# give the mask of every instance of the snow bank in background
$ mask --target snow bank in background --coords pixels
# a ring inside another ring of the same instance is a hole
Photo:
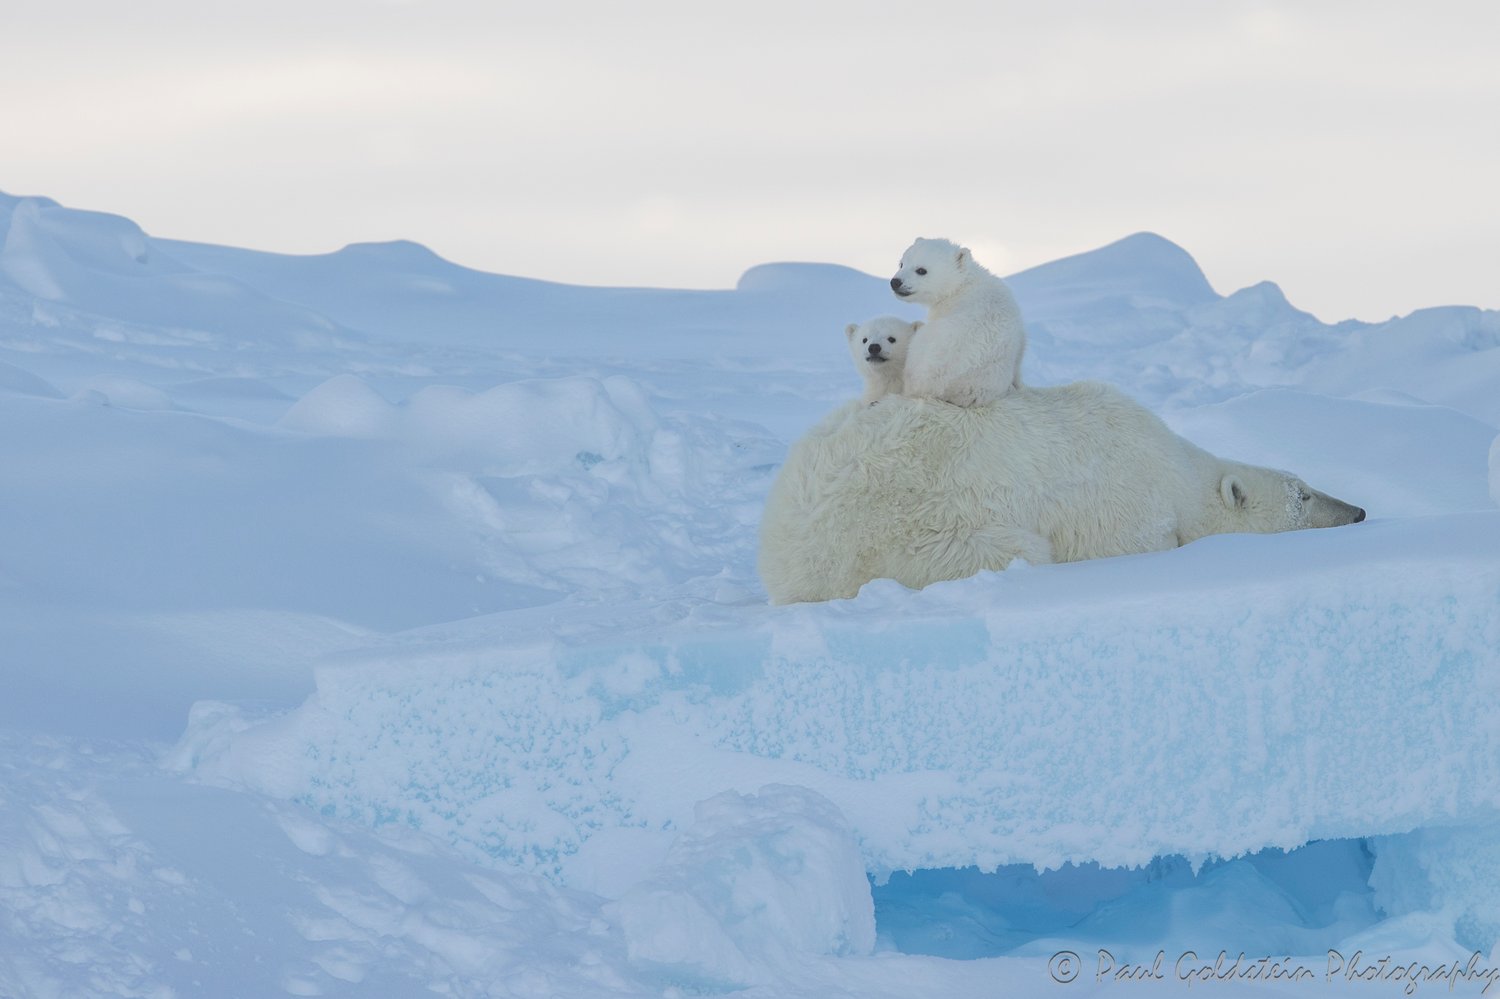
[[[721,420],[686,421],[660,418],[637,382],[623,377],[538,379],[511,382],[477,393],[456,386],[428,385],[399,406],[390,404],[360,379],[344,374],[316,388],[291,407],[279,425],[303,434],[374,439],[391,443],[422,468],[451,472],[445,488],[450,505],[473,524],[476,546],[490,575],[558,593],[625,587],[674,585],[698,576],[713,576],[747,557],[753,543],[744,528],[758,517],[759,501],[777,447],[756,428]]]
[[[131,221],[115,215],[64,208],[45,198],[14,199],[8,218],[0,215],[0,291],[6,284],[68,313],[81,312],[131,323],[147,324],[192,337],[206,334],[258,340],[277,339],[295,346],[347,344],[353,335],[306,308],[269,298],[229,275],[201,272],[175,259]]]
[[[52,385],[23,369],[0,361],[0,392],[56,398],[62,394]]]
[[[1376,519],[1492,509],[1481,473],[1494,428],[1454,409],[1417,403],[1323,398],[1303,391],[1277,388],[1248,393],[1223,403],[1167,412],[1164,417],[1172,429],[1214,453],[1238,461],[1291,470],[1318,489],[1363,507]]]
[[[1500,437],[1497,437],[1491,446],[1489,454],[1489,490],[1491,498],[1496,504],[1500,506]]]
[[[1338,351],[1310,359],[1299,379],[1304,387],[1330,395],[1350,394],[1378,387],[1394,389],[1429,402],[1449,405],[1493,425],[1500,424],[1500,393],[1494,390],[1500,375],[1500,314],[1463,306],[1422,310],[1375,327],[1353,331]]]
[[[720,990],[776,980],[775,970],[797,955],[868,955],[876,942],[873,904],[862,860],[845,820],[830,801],[804,788],[769,785],[753,796],[727,791],[695,806],[693,823],[675,842],[655,873],[629,890],[604,912],[622,928],[631,963],[675,983]]]
[[[97,376],[88,380],[74,398],[84,401],[136,410],[171,410],[177,407],[168,393],[156,387],[132,378],[116,376]]]
[[[303,609],[386,631],[545,602],[587,589],[672,585],[752,560],[754,524],[776,446],[756,428],[715,420],[659,420],[636,383],[618,376],[514,382],[481,393],[433,385],[400,406],[389,405],[365,383],[347,374],[316,388],[292,406],[281,424],[295,435],[178,412],[167,394],[128,378],[100,377],[70,402],[25,395],[10,397],[6,411],[33,431],[0,438],[0,459],[7,467],[46,470],[12,479],[0,494],[0,537],[8,569],[43,593],[85,595],[140,607]],[[205,575],[200,565],[206,551],[228,568]]]
[[[510,382],[478,394],[452,385],[424,387],[400,407],[390,405],[364,382],[351,375],[340,375],[315,389],[294,404],[278,424],[283,428],[314,435],[391,438],[422,447],[429,458],[439,456],[476,471],[509,476],[555,474],[614,460],[649,464],[654,446],[665,452],[675,445],[670,433],[659,444],[654,437],[663,429],[644,394],[631,380],[617,376],[605,379],[571,378]],[[667,470],[658,467],[651,470],[658,476]]]

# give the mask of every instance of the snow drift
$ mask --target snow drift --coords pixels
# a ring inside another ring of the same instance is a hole
[[[1369,510],[1367,523],[1329,531],[1209,538],[1170,552],[980,575],[915,592],[877,580],[851,601],[770,609],[753,571],[759,509],[787,444],[860,387],[841,340],[844,323],[898,309],[882,279],[828,266],[773,264],[722,292],[579,288],[479,274],[402,243],[301,258],[157,240],[120,218],[0,195],[0,681],[0,797],[0,991],[21,994],[332,994],[438,986],[458,995],[659,995],[672,988],[798,996],[979,995],[1050,987],[1045,956],[1063,947],[1232,947],[1262,953],[1386,952],[1444,961],[1500,940],[1500,727],[1487,712],[1500,675],[1499,319],[1480,310],[1436,309],[1380,325],[1317,323],[1267,284],[1220,297],[1181,248],[1145,235],[1013,279],[1029,328],[1031,381],[1111,380],[1204,449],[1296,472]],[[939,961],[902,952],[1022,958]]]

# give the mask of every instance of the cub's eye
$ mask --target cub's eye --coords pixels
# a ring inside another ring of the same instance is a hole
[[[1307,502],[1311,499],[1311,495],[1303,492],[1299,492],[1299,500],[1303,502]]]
[[[892,344],[896,343],[896,338],[892,337],[887,337],[888,343]]]
[[[925,276],[927,273],[927,269],[918,267],[915,272],[918,276]]]
[[[861,342],[866,344],[870,341],[868,337],[864,337]]]

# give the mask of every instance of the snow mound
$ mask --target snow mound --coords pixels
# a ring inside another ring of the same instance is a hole
[[[1354,330],[1346,339],[1341,350],[1310,359],[1299,375],[1299,383],[1308,390],[1333,395],[1349,394],[1379,388],[1396,390],[1426,401],[1451,406],[1493,426],[1500,425],[1500,394],[1493,389],[1500,380],[1500,312],[1463,307],[1425,309],[1381,325]]]
[[[0,392],[37,396],[49,398],[60,398],[61,394],[53,385],[22,368],[0,361]]]
[[[1059,303],[1066,299],[1075,311],[1081,305],[1094,309],[1170,305],[1184,307],[1213,301],[1219,298],[1192,257],[1178,245],[1154,233],[1137,233],[1101,248],[1035,267],[1006,278],[1020,297],[1037,302]]]
[[[1491,446],[1488,457],[1489,479],[1489,490],[1491,499],[1500,506],[1500,437],[1497,437]]]
[[[394,417],[394,407],[359,378],[351,374],[342,374],[328,380],[299,399],[277,423],[284,429],[303,433],[343,437],[376,437],[388,433]]]
[[[858,955],[870,953],[875,943],[875,921],[869,883],[853,836],[838,809],[825,798],[803,787],[767,786],[754,796],[728,791],[696,805],[693,823],[682,833],[657,871],[604,910],[622,928],[632,964],[674,983],[692,987],[738,988],[775,979],[773,970],[797,955]]]
[[[480,392],[433,384],[394,405],[354,375],[340,375],[304,394],[272,431],[173,410],[166,394],[124,376],[97,376],[76,401],[6,396],[30,434],[0,436],[0,460],[13,468],[48,468],[46,474],[18,476],[0,494],[0,545],[7,553],[6,572],[37,592],[114,601],[145,609],[303,609],[381,631],[548,603],[574,593],[635,593],[637,587],[670,588],[751,562],[759,496],[769,478],[774,445],[757,429],[728,421],[663,419],[634,381],[619,376],[515,381]],[[215,552],[217,571],[197,567],[205,550]],[[75,456],[64,470],[54,466],[59,450]]]
[[[470,519],[488,574],[561,593],[584,586],[671,585],[701,574],[716,575],[755,544],[741,529],[759,507],[753,498],[769,474],[770,445],[757,432],[736,424],[700,421],[695,425],[661,418],[640,386],[627,377],[539,379],[509,382],[478,393],[454,386],[428,385],[399,405],[392,405],[359,378],[343,374],[315,388],[290,408],[279,426],[316,437],[356,437],[385,443],[429,477],[435,469],[446,473],[446,501]],[[703,495],[727,488],[728,504],[704,504]]]
[[[830,288],[845,288],[858,292],[884,292],[888,290],[888,281],[840,265],[811,263],[772,263],[759,265],[745,271],[736,284],[736,291],[770,295],[805,294],[826,295]]]
[[[15,201],[0,235],[0,289],[31,296],[57,307],[126,322],[260,339],[270,336],[308,345],[345,341],[349,335],[325,318],[305,308],[265,296],[227,274],[199,270],[174,258],[130,220],[117,216],[62,207],[44,199],[28,198]]]
[[[1172,429],[1214,453],[1230,459],[1290,470],[1318,489],[1365,508],[1372,518],[1431,515],[1445,512],[1489,510],[1484,478],[1478,474],[1495,428],[1448,407],[1321,397],[1289,389],[1267,389],[1238,396],[1224,403],[1171,411],[1163,415]]]
[[[133,378],[111,375],[99,375],[87,380],[74,398],[137,410],[173,410],[176,405],[169,394],[161,389]]]
[[[605,379],[575,378],[510,382],[478,394],[439,385],[422,389],[406,404],[410,423],[403,431],[408,438],[439,442],[447,452],[470,456],[493,474],[510,476],[552,474],[614,462],[626,462],[649,466],[654,438],[661,430],[651,406],[637,384],[623,377]]]

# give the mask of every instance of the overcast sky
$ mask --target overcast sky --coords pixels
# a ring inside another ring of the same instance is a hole
[[[0,61],[0,189],[129,216],[154,235],[298,253],[327,252],[349,242],[409,237],[472,268],[586,284],[730,287],[746,267],[773,260],[827,260],[885,276],[914,236],[944,236],[969,245],[990,268],[1004,274],[1149,229],[1186,247],[1222,294],[1267,278],[1323,320],[1376,319],[1438,304],[1500,305],[1500,2],[1459,2],[1092,2],[792,3],[601,3],[335,0],[20,2],[3,14],[6,55]]]

